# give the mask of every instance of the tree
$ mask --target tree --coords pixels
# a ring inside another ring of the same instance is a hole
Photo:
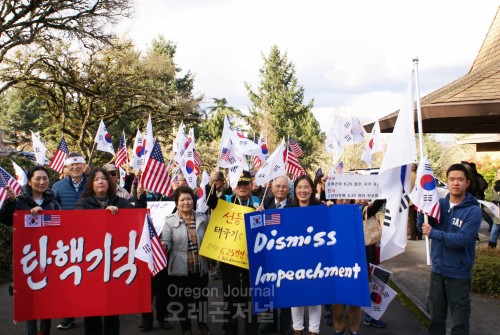
[[[245,116],[241,111],[233,107],[227,105],[227,100],[224,98],[219,99],[217,98],[213,98],[214,105],[207,108],[207,119],[203,123],[199,129],[199,136],[202,141],[206,142],[210,142],[221,139],[224,124],[224,120],[226,116],[230,118],[231,121],[235,121],[238,123],[239,120],[244,120]]]
[[[87,45],[97,42],[112,42],[112,36],[107,25],[114,24],[124,17],[131,16],[131,0],[60,0],[56,1],[38,0],[3,0],[0,6],[0,64],[9,51],[19,46],[43,43],[51,43],[63,39],[76,39]]]
[[[321,131],[319,124],[312,114],[313,100],[304,105],[304,88],[299,84],[295,74],[295,65],[289,61],[286,52],[282,55],[277,46],[273,46],[268,57],[263,56],[264,64],[259,71],[261,79],[257,90],[253,91],[248,83],[245,84],[251,101],[249,124],[255,132],[265,131],[266,140],[270,147],[275,147],[284,138],[292,137],[298,141],[304,154],[300,161],[306,169],[316,161],[314,150],[318,144],[324,140],[324,135]]]
[[[6,63],[5,71],[0,74],[0,80],[17,82],[6,94],[8,115],[0,120],[3,125],[10,124],[16,139],[29,141],[26,125],[28,121],[38,127],[47,142],[51,142],[53,150],[63,132],[71,149],[77,150],[89,157],[100,119],[102,117],[116,144],[122,128],[128,134],[130,143],[138,127],[144,127],[149,114],[151,114],[155,133],[162,141],[172,138],[172,127],[182,121],[193,123],[199,120],[201,111],[199,107],[202,97],[194,97],[192,93],[194,79],[190,72],[177,79],[177,73],[181,71],[174,64],[175,47],[170,49],[174,53],[166,53],[153,49],[143,58],[128,41],[115,41],[113,46],[101,45],[91,48],[73,51],[64,43],[45,45],[34,53],[20,53]],[[170,42],[164,42],[170,46],[174,45]]]

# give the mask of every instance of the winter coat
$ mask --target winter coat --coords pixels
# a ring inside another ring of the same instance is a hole
[[[185,224],[181,224],[181,219],[178,212],[174,213],[174,214],[167,216],[166,221],[161,234],[161,241],[166,244],[169,255],[168,264],[168,274],[175,276],[188,276],[188,233]],[[194,214],[196,226],[198,251],[200,249],[202,241],[204,237],[209,220],[208,215],[196,212],[193,212]],[[208,273],[208,259],[200,255],[200,275],[202,276]]]
[[[21,191],[18,196],[14,199],[7,198],[4,202],[3,206],[0,210],[0,222],[6,225],[11,226],[13,225],[13,214],[15,210],[29,210],[33,208],[38,206],[45,210],[60,210],[61,208],[58,202],[54,198],[54,194],[52,190],[48,189],[42,194],[43,200],[42,204],[40,205],[37,204],[32,197],[31,189],[28,185],[24,185]]]
[[[105,208],[109,206],[115,206],[120,209],[133,208],[146,208],[147,206],[145,197],[142,197],[134,203],[128,200],[118,196],[116,196],[110,199],[105,207],[102,207],[98,200],[94,196],[90,196],[86,198],[80,198],[75,205],[74,209],[101,209]]]
[[[82,181],[79,186],[78,190],[75,190],[72,180],[71,176],[69,176],[64,179],[57,181],[52,187],[56,201],[58,201],[61,206],[61,209],[74,209],[75,204],[80,198],[83,193],[87,180],[87,176],[84,174],[82,177]]]

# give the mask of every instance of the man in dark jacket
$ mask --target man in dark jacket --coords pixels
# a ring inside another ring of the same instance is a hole
[[[441,214],[439,224],[429,216],[429,224],[422,224],[423,216],[419,215],[419,226],[424,234],[432,240],[431,256],[432,262],[431,278],[428,303],[431,320],[428,335],[446,334],[446,321],[448,308],[450,310],[452,321],[452,334],[469,334],[470,304],[469,292],[471,285],[471,276],[475,255],[475,241],[481,222],[481,212],[477,199],[465,191],[470,183],[470,177],[467,169],[462,164],[452,164],[447,171],[447,184],[450,192],[444,199],[440,199]]]
[[[69,176],[56,182],[52,187],[55,199],[60,205],[62,210],[74,209],[76,203],[80,198],[84,190],[87,181],[87,177],[84,173],[86,166],[85,160],[81,154],[77,153],[70,153],[65,160],[65,167],[67,168]],[[66,318],[61,321],[57,327],[59,329],[69,329],[75,326],[75,318]]]
[[[289,207],[291,206],[291,200],[289,196],[290,194],[290,182],[289,178],[285,175],[278,177],[273,180],[272,189],[272,196],[265,198],[263,202],[263,209],[271,209]]]
[[[221,263],[221,269],[223,286],[224,304],[224,323],[223,328],[225,331],[225,335],[238,335],[238,315],[242,315],[241,307],[248,308],[251,304],[251,298],[248,293],[251,290],[249,270],[226,263]],[[216,208],[219,199],[240,205],[250,207],[256,209],[260,204],[260,200],[251,194],[251,176],[249,171],[243,171],[234,190],[234,194],[228,195],[222,195],[218,198],[215,192],[210,193],[207,200],[207,206],[213,210]],[[250,335],[258,335],[259,324],[256,316],[251,316],[245,315],[245,334]]]

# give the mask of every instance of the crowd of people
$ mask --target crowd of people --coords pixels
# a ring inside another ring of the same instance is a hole
[[[210,334],[207,310],[209,278],[222,280],[224,307],[223,329],[227,335],[239,334],[238,308],[251,305],[249,271],[240,267],[208,259],[198,254],[212,213],[221,200],[260,210],[310,206],[356,204],[366,209],[367,217],[371,217],[384,210],[384,200],[376,200],[370,203],[364,200],[344,199],[327,200],[325,194],[326,176],[320,172],[312,179],[307,175],[300,176],[293,182],[285,175],[276,178],[265,187],[255,185],[255,174],[250,171],[243,171],[234,189],[230,188],[222,171],[213,171],[205,191],[209,210],[205,213],[196,212],[197,191],[190,188],[180,172],[172,180],[173,196],[166,197],[142,188],[139,174],[135,175],[128,168],[124,188],[118,184],[119,172],[114,164],[106,164],[89,172],[82,154],[70,153],[67,158],[61,179],[50,187],[49,173],[43,166],[33,166],[28,172],[28,182],[17,197],[9,187],[8,197],[0,210],[0,222],[12,226],[13,211],[29,209],[34,216],[45,210],[98,209],[108,210],[113,214],[124,208],[146,208],[147,201],[168,200],[175,201],[175,210],[166,219],[160,237],[169,259],[167,267],[152,278],[152,312],[142,314],[139,326],[142,330],[153,329],[154,313],[159,326],[164,329],[172,328],[167,319],[167,306],[170,302],[182,305],[178,317],[182,335],[191,335],[192,331],[189,306],[202,306],[196,316],[198,329],[202,335]],[[484,197],[484,186],[478,176],[474,164],[453,164],[446,173],[450,194],[441,201],[441,217],[440,224],[431,220],[425,224],[421,218],[409,218],[408,239],[420,239],[423,233],[432,240],[432,267],[429,305],[431,317],[430,334],[443,334],[448,306],[455,328],[464,331],[459,334],[467,334],[470,314],[469,297],[471,270],[474,259],[475,240],[484,211],[478,205],[476,198]],[[258,318],[244,318],[244,333],[251,335],[274,333],[302,335],[306,329],[312,335],[319,334],[323,305],[272,309],[272,321],[261,325]],[[347,306],[335,304],[325,306],[327,325],[332,326],[334,334],[359,334],[361,322],[368,326],[383,328],[387,325],[365,313],[363,318],[360,306]],[[118,315],[84,317],[85,334],[119,334],[120,324]],[[31,320],[25,322],[25,335],[50,334],[51,320]],[[378,246],[367,245],[366,250],[367,263],[378,264]],[[497,218],[491,225],[490,247],[495,247],[500,225]],[[75,318],[65,318],[58,325],[59,330],[75,327]],[[497,204],[500,197],[500,177],[495,186]],[[308,314],[308,325],[304,324],[306,310]],[[187,294],[194,291],[202,293],[198,295]]]

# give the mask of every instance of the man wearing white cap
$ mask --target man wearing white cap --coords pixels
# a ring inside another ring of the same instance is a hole
[[[68,171],[68,175],[67,177],[56,182],[52,187],[55,199],[60,205],[62,210],[74,209],[76,203],[79,199],[84,190],[87,181],[87,177],[84,173],[86,166],[85,160],[81,154],[77,153],[70,153],[67,157],[64,163]],[[61,321],[57,327],[59,329],[69,329],[75,326],[75,318],[66,318]]]

